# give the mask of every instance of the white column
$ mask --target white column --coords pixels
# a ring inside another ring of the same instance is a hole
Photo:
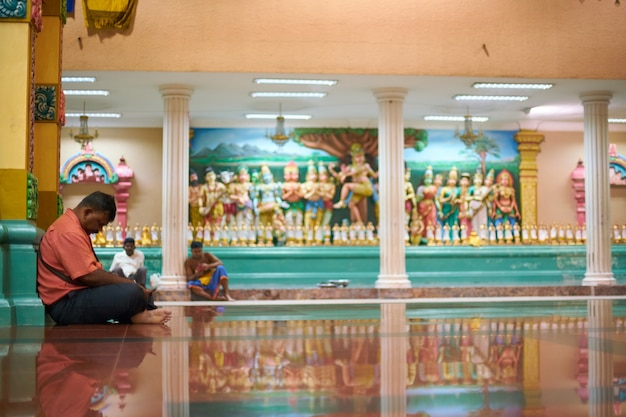
[[[406,386],[408,369],[407,362],[408,333],[406,319],[406,304],[381,304],[381,324],[379,333],[381,342],[381,362],[380,366],[381,378],[381,417],[393,417],[406,416],[407,400]]]
[[[584,109],[584,136],[586,221],[587,237],[586,245],[587,261],[587,269],[582,285],[594,286],[601,285],[614,285],[616,281],[612,272],[611,257],[610,193],[608,152],[609,148],[608,133],[608,107],[612,94],[608,92],[589,92],[580,95]]]
[[[184,276],[183,265],[187,256],[186,235],[188,220],[189,134],[189,101],[194,89],[185,85],[164,85],[159,88],[164,102],[163,134],[162,191],[162,274],[158,289],[168,289],[185,288],[186,280]]]
[[[588,361],[589,417],[610,417],[614,415],[613,404],[614,400],[613,381],[614,374],[613,359],[612,334],[610,330],[613,326],[612,311],[612,300],[588,300],[588,320],[587,325],[588,347]]]
[[[373,91],[377,99],[379,108],[378,142],[379,164],[379,205],[380,211],[378,232],[380,243],[380,273],[376,282],[376,288],[406,288],[411,286],[406,270],[404,232],[405,234],[404,211],[404,138],[403,105],[407,90],[403,88],[384,88]]]

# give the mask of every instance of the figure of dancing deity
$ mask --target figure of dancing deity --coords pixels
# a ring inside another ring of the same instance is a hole
[[[253,186],[250,180],[249,172],[247,166],[241,165],[237,171],[236,181],[233,185],[231,199],[236,203],[236,223],[239,229],[245,228],[249,229],[254,223],[254,210],[250,194],[253,190]]]
[[[322,212],[318,217],[318,224],[322,226],[322,228],[329,227],[333,211],[333,199],[336,191],[336,187],[334,178],[330,176],[328,171],[323,162],[320,162],[318,168],[318,192],[320,195],[323,202],[323,207]]]
[[[498,175],[496,179],[497,185],[494,191],[494,210],[493,217],[496,226],[505,223],[509,223],[512,227],[519,220],[520,216],[516,201],[515,190],[513,186],[513,179],[512,175],[508,170],[504,169]]]
[[[206,169],[205,180],[207,182],[200,187],[199,212],[204,218],[204,224],[208,224],[213,227],[221,224],[224,213],[224,208],[221,199],[224,193],[226,193],[226,187],[224,184],[217,182],[217,176],[211,167]]]
[[[303,183],[301,188],[303,197],[305,202],[305,211],[304,220],[305,230],[309,231],[314,229],[314,227],[320,225],[323,216],[324,204],[320,191],[320,184],[318,180],[318,173],[313,161],[309,161],[307,169],[306,181]]]
[[[274,180],[273,175],[267,165],[263,165],[260,172],[261,182],[255,186],[253,197],[253,205],[255,213],[257,216],[259,225],[272,225],[276,211],[279,211],[283,204],[281,197],[281,193],[280,186]]]
[[[365,154],[362,146],[358,143],[354,143],[351,147],[352,163],[336,175],[342,185],[340,195],[340,199],[334,206],[334,208],[345,208],[347,199],[350,193],[353,193],[348,203],[352,223],[363,223],[364,220],[361,215],[359,208],[359,203],[363,200],[373,195],[374,189],[372,182],[369,178],[377,178],[378,175],[365,160]],[[351,182],[345,182],[347,177],[351,177]]]
[[[458,173],[456,167],[452,167],[448,175],[447,181],[446,185],[442,187],[438,197],[439,201],[439,217],[445,230],[447,224],[450,234],[448,237],[452,238],[452,234],[453,226],[458,225],[458,218],[459,212],[458,201],[460,193],[460,189],[457,185]]]
[[[288,204],[284,212],[285,219],[288,227],[294,227],[294,229],[303,224],[304,203],[301,185],[299,181],[299,169],[297,165],[294,161],[290,161],[284,168],[284,182],[282,185],[282,201]]]

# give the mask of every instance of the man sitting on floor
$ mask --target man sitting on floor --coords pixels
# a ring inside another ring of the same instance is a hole
[[[191,256],[186,260],[184,265],[188,288],[194,294],[205,299],[212,300],[233,301],[234,299],[229,295],[228,284],[228,275],[224,266],[221,260],[209,252],[203,252],[202,247],[202,243],[195,241],[191,245]],[[220,294],[220,287],[223,289]]]
[[[120,276],[132,279],[144,287],[146,286],[146,282],[147,270],[144,266],[144,254],[140,251],[135,249],[135,240],[131,237],[127,237],[124,241],[123,247],[124,251],[116,253],[114,256],[113,261],[110,267],[110,271]]]

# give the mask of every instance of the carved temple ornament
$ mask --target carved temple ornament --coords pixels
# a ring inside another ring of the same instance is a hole
[[[579,226],[584,225],[586,213],[585,206],[585,174],[583,161],[579,160],[576,167],[571,174],[572,186],[574,190],[574,196],[576,208],[577,222]],[[617,153],[617,149],[615,144],[609,144],[609,181],[611,186],[626,186],[626,157]]]
[[[124,230],[127,225],[127,202],[130,197],[130,187],[132,186],[133,170],[127,165],[124,157],[122,156],[118,165],[114,166],[108,158],[102,154],[94,151],[91,142],[87,142],[80,152],[69,157],[62,166],[60,172],[60,192],[64,186],[81,183],[94,184],[109,184],[113,186],[116,204],[118,208],[117,217],[117,221]]]

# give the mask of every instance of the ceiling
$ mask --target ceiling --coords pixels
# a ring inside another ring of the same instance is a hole
[[[307,114],[313,117],[309,120],[286,120],[286,127],[336,127],[377,128],[378,109],[373,89],[388,87],[405,87],[408,91],[404,104],[405,127],[428,129],[454,129],[462,124],[458,122],[435,122],[422,120],[425,115],[465,115],[467,107],[473,116],[488,116],[490,121],[476,126],[488,130],[536,129],[540,131],[583,131],[583,107],[579,97],[581,93],[596,91],[610,91],[613,95],[609,108],[609,118],[626,118],[626,80],[518,79],[506,79],[455,77],[285,74],[158,72],[65,71],[62,76],[96,76],[96,83],[64,83],[63,89],[102,89],[111,91],[107,97],[66,96],[66,112],[82,112],[84,106],[87,112],[114,112],[123,114],[120,119],[89,118],[89,128],[163,127],[163,103],[158,87],[167,84],[186,84],[194,89],[190,102],[190,126],[195,128],[208,127],[270,127],[276,125],[274,120],[249,120],[244,118],[245,113],[277,113],[280,104],[284,114]],[[257,77],[276,78],[317,78],[339,80],[333,87],[311,87],[256,85],[253,81]],[[478,81],[505,82],[550,82],[555,86],[548,90],[475,90],[471,85]],[[320,99],[257,99],[250,96],[251,91],[327,91],[327,96]],[[529,95],[529,100],[522,102],[462,102],[452,99],[457,94],[508,95]],[[79,126],[78,118],[67,118],[66,127]],[[625,131],[626,125],[610,124],[610,131]],[[546,114],[535,114],[539,110],[547,110]]]

